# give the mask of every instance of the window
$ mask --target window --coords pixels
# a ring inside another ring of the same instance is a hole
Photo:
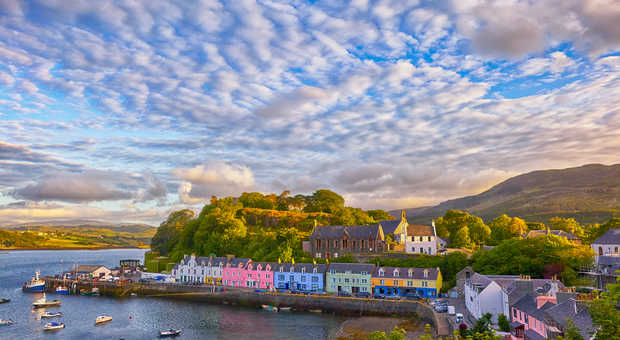
[[[266,274],[265,277],[266,279],[270,279],[270,274]]]
[[[413,276],[413,271],[414,270],[410,269],[408,271],[408,276],[411,277]]]
[[[349,283],[350,279],[349,281],[349,278],[345,278],[345,283]]]
[[[278,275],[278,280],[282,281],[285,280],[285,276],[283,275]]]
[[[302,288],[303,290],[307,290],[307,285],[306,284],[302,284]]]
[[[294,275],[290,275],[289,277],[289,281],[292,282],[294,282]]]
[[[338,253],[336,253],[338,252],[334,253],[334,258],[338,258]]]
[[[248,278],[251,278],[251,274],[248,274]]]
[[[359,273],[361,274],[359,275],[368,275],[368,272],[363,271]]]
[[[305,267],[303,267],[302,266],[301,271],[302,274],[305,273]]]
[[[316,253],[316,257],[319,258],[321,258],[321,253]]]
[[[347,248],[347,240],[346,239],[342,241],[343,247],[343,248]]]
[[[384,270],[382,269],[380,270],[379,271],[379,276],[384,276]]]
[[[524,315],[525,319],[525,322],[527,325],[528,321],[528,315],[526,314]]]
[[[399,276],[399,272],[396,268],[393,273],[394,278],[395,277],[398,277]]]
[[[380,280],[380,284],[383,285],[385,284],[385,280]]]
[[[306,276],[301,276],[301,282],[305,282],[306,280]]]
[[[420,247],[420,253],[423,253],[424,252],[422,247]]]
[[[399,285],[399,281],[398,280],[394,280],[393,283],[394,286],[398,286]]]
[[[313,268],[313,273],[317,273],[317,268]]]
[[[336,278],[334,278],[332,280],[334,284],[336,282]]]
[[[314,276],[312,278],[312,282],[318,282],[318,277]]]
[[[312,288],[313,290],[317,290],[318,288],[318,284],[312,284]]]
[[[513,317],[516,318],[517,318],[517,311],[514,307],[513,309]]]

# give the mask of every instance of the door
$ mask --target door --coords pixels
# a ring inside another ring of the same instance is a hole
[[[342,291],[342,286],[338,286],[337,288],[338,292]]]

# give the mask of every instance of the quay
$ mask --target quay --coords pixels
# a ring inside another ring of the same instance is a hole
[[[68,286],[71,294],[76,294],[98,288],[100,295],[118,297],[129,296],[133,293],[139,296],[150,297],[170,298],[218,304],[260,308],[261,305],[270,305],[278,307],[291,307],[297,311],[314,311],[319,310],[324,313],[355,316],[405,316],[414,317],[433,326],[438,336],[450,335],[452,331],[451,327],[438,316],[431,306],[421,301],[401,300],[382,300],[367,298],[328,296],[330,295],[313,295],[293,294],[274,292],[258,292],[254,290],[217,286],[195,285],[151,283],[121,283],[83,280],[71,281],[49,277],[45,277],[45,290],[52,293],[57,286]]]

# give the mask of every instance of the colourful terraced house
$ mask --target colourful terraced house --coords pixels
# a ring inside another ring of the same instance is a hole
[[[242,271],[242,277],[244,278],[242,287],[248,288],[273,289],[274,285],[274,266],[278,264],[266,262],[251,262],[251,261],[247,263],[244,271]]]
[[[409,268],[387,267],[378,267],[374,272],[372,278],[372,287],[374,294],[393,295],[405,296],[409,293],[414,293],[421,297],[431,298],[438,297],[442,284],[442,276],[439,268]]]
[[[326,291],[330,293],[346,292],[354,294],[362,292],[365,293],[371,293],[371,280],[372,274],[375,268],[375,264],[349,263],[330,263],[328,269],[326,276]]]
[[[322,264],[317,264],[301,263],[295,264],[288,263],[284,264],[279,264],[275,265],[274,282],[274,287],[277,289],[282,289],[308,291],[323,291],[324,287],[324,275],[328,265]]]
[[[227,262],[223,269],[222,274],[222,281],[224,286],[235,287],[245,287],[247,276],[246,268],[247,264],[251,262],[251,259],[243,258],[234,258]]]

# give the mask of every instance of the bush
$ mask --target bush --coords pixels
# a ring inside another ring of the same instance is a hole
[[[506,332],[510,332],[510,324],[507,318],[504,314],[500,314],[498,317],[498,325],[501,331]]]

